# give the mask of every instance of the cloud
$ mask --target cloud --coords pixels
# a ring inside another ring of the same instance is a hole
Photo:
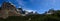
[[[34,12],[37,10],[27,10],[25,11],[32,12],[33,11]]]
[[[18,2],[19,6],[24,6],[24,4],[23,0],[15,0]]]
[[[38,10],[34,10],[26,9],[22,9],[28,11],[29,12],[33,12],[31,11],[35,12]]]

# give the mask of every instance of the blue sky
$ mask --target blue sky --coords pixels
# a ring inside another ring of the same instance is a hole
[[[39,13],[45,13],[43,12],[50,10],[48,9],[54,8],[56,10],[60,9],[60,0],[0,0],[0,5],[1,5],[3,1],[8,1],[15,5],[16,7],[17,8],[22,6],[23,9],[29,11],[37,11]]]

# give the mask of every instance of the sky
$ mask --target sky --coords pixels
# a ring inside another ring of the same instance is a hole
[[[21,7],[25,10],[30,11],[37,11],[39,13],[45,13],[43,12],[50,10],[48,9],[54,8],[56,10],[60,10],[60,0],[0,0],[0,5],[5,1],[7,1],[8,3],[8,1],[15,5],[17,9],[18,8]]]

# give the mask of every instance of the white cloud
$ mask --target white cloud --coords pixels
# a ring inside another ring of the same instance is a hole
[[[29,11],[27,12],[32,12],[32,10],[34,14],[36,11],[37,10],[35,10],[23,9],[24,10]]]
[[[34,10],[27,10],[25,11],[31,12]]]
[[[17,7],[20,8],[21,8],[21,6]]]
[[[20,6],[24,6],[24,4],[23,0],[16,0]]]

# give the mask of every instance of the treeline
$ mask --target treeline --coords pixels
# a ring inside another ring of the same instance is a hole
[[[10,16],[7,18],[6,19],[0,18],[0,21],[56,21],[60,21],[60,17],[57,15],[42,15],[36,14],[38,15],[34,15],[24,16]],[[29,19],[30,17],[30,20]]]

